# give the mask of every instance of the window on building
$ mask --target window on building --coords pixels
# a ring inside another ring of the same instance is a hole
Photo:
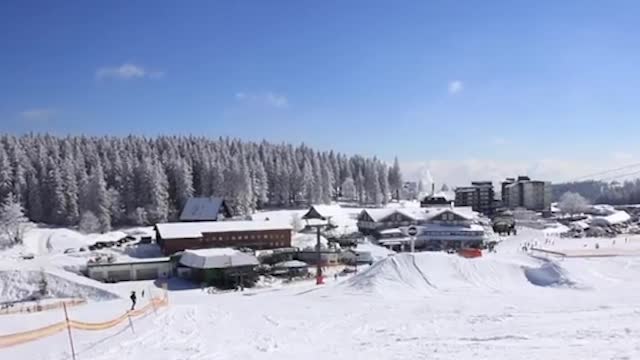
[[[244,238],[244,240],[248,240],[248,235],[245,235]]]
[[[235,236],[231,236],[231,240],[236,240],[236,237]]]

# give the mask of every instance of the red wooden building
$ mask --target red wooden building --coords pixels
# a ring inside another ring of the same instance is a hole
[[[188,249],[221,248],[227,247],[238,248],[250,248],[256,250],[282,248],[291,246],[291,233],[292,229],[291,225],[268,221],[217,221],[215,222],[173,223],[160,223],[155,226],[156,239],[162,250],[167,255]]]

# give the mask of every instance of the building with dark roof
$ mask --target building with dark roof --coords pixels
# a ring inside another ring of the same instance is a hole
[[[200,221],[217,221],[221,219],[233,217],[224,199],[213,197],[194,197],[188,199],[180,215],[179,220],[183,222]]]
[[[453,200],[451,200],[445,192],[441,191],[439,192],[430,194],[422,199],[420,203],[420,207],[449,207],[453,206]]]

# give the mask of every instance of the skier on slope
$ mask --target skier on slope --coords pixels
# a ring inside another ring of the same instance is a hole
[[[136,295],[135,291],[132,291],[130,297],[130,298],[132,302],[131,310],[134,310],[136,303],[137,298]]]

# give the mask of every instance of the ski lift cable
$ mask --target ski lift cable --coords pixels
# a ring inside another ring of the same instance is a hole
[[[624,170],[625,170],[640,166],[640,163],[633,163],[635,164],[631,164],[616,168],[606,170],[585,175],[569,180],[568,182],[573,182],[585,179],[595,179],[600,176],[605,175],[619,171]],[[619,175],[613,175],[614,178],[618,176]],[[625,176],[627,175],[622,175]]]
[[[606,177],[599,180],[601,181],[606,181],[619,179],[630,176],[640,174],[640,170],[638,170],[630,173],[620,174],[612,176]]]

